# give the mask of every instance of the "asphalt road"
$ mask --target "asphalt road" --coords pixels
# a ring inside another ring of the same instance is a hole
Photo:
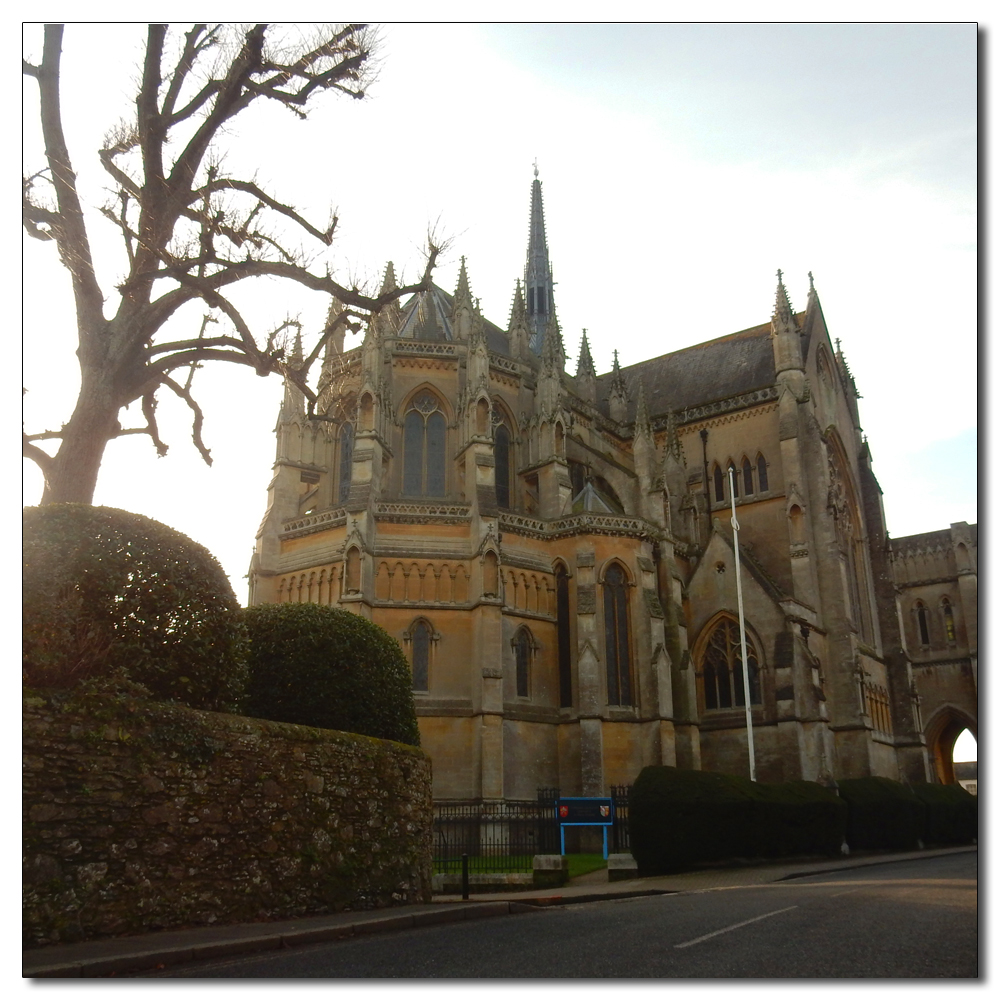
[[[407,930],[396,933],[174,967],[149,978],[461,978],[971,978],[978,977],[977,854],[962,854],[887,864],[765,885],[553,907],[517,916]]]

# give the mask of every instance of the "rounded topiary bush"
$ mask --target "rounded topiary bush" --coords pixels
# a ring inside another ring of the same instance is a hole
[[[244,611],[250,643],[246,714],[265,719],[357,733],[419,746],[409,666],[398,643],[384,629],[365,618],[339,608],[306,603],[260,605]]]
[[[246,639],[239,608],[226,574],[208,550],[183,534],[152,519],[118,509],[77,504],[57,504],[23,510],[23,680],[28,685],[41,688],[68,687],[82,680],[116,674],[144,686],[155,699],[176,701],[198,709],[231,711],[239,709],[246,677]]]

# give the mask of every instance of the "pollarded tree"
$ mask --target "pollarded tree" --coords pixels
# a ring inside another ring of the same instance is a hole
[[[317,397],[307,382],[308,370],[337,331],[360,329],[368,317],[399,296],[427,288],[440,250],[429,237],[422,280],[373,296],[333,278],[321,255],[310,261],[295,241],[310,241],[321,250],[332,245],[337,218],[318,226],[251,180],[231,175],[224,167],[225,138],[237,119],[255,105],[274,103],[303,118],[323,92],[363,97],[373,38],[364,25],[311,28],[311,41],[303,42],[268,24],[243,28],[197,24],[182,35],[163,25],[149,25],[133,117],[110,133],[98,155],[111,184],[112,197],[101,211],[120,233],[124,254],[116,296],[109,297],[98,281],[83,206],[64,133],[60,93],[61,25],[46,25],[40,63],[23,62],[23,73],[37,81],[46,167],[23,181],[23,225],[30,237],[54,242],[72,281],[76,312],[81,386],[73,413],[61,429],[24,434],[24,454],[40,467],[46,480],[42,501],[91,503],[105,447],[110,440],[126,434],[148,434],[160,455],[168,448],[160,439],[155,414],[158,392],[164,387],[184,400],[193,413],[192,439],[207,463],[212,461],[201,437],[202,412],[191,391],[192,373],[209,360],[245,364],[261,376],[278,372],[298,386],[312,405]],[[289,323],[264,331],[235,305],[233,290],[260,278],[277,279],[330,297],[325,326],[304,359],[284,351]],[[187,339],[170,339],[179,311],[195,302],[208,310]],[[122,427],[121,410],[139,400],[145,426]],[[50,454],[38,441],[58,441],[57,452]]]

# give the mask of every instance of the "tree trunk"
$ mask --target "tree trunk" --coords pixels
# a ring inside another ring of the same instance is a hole
[[[118,422],[119,402],[104,378],[93,379],[84,372],[83,383],[74,413],[64,428],[60,447],[46,473],[45,487],[41,501],[42,505],[61,502],[91,504],[106,445],[116,434],[120,427]]]

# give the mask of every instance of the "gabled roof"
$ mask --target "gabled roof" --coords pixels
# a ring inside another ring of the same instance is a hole
[[[626,422],[634,421],[638,378],[643,381],[649,414],[653,417],[740,394],[773,385],[776,377],[771,339],[771,324],[765,324],[673,352],[621,369],[622,374],[630,389]],[[613,372],[598,377],[598,403],[606,413]],[[804,314],[795,316],[800,323]]]

